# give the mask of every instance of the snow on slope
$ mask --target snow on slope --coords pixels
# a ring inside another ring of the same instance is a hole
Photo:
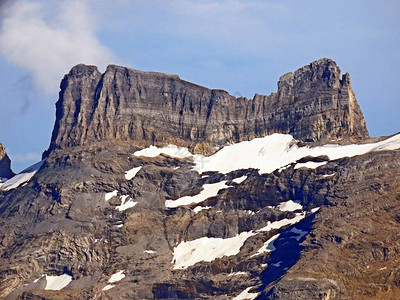
[[[185,196],[175,200],[166,200],[165,205],[168,208],[174,208],[179,206],[192,204],[197,203],[199,203],[211,197],[212,197],[216,196],[221,189],[229,187],[226,185],[226,181],[222,181],[217,183],[209,184],[204,184],[203,186],[203,190],[198,194],[194,196]]]
[[[118,207],[114,208],[120,211],[123,211],[129,208],[133,207],[138,203],[134,201],[128,196],[130,195],[123,195],[121,196],[120,197],[121,201],[121,205],[117,206]],[[128,201],[125,200],[128,199]]]
[[[203,237],[192,241],[182,242],[176,247],[175,246],[173,256],[174,269],[183,269],[202,261],[208,262],[224,256],[229,256],[238,254],[243,244],[250,236],[255,234],[252,232],[244,232],[234,237],[225,239],[221,238],[213,238]]]
[[[60,290],[65,287],[72,281],[72,277],[70,275],[64,274],[59,276],[44,275],[46,278],[46,285],[44,289],[47,290]]]
[[[301,213],[297,213],[295,217],[291,219],[284,219],[273,222],[268,222],[266,226],[256,231],[243,232],[240,234],[233,237],[224,239],[222,238],[215,238],[203,237],[190,241],[183,241],[174,248],[173,253],[173,259],[174,269],[184,269],[197,263],[197,262],[204,261],[208,262],[224,256],[229,256],[238,254],[245,241],[250,237],[255,235],[260,232],[269,231],[273,229],[279,229],[285,226],[294,224],[305,218],[306,214],[305,212]],[[272,251],[272,248],[267,248]]]
[[[295,201],[289,200],[290,201],[283,202],[278,205],[277,208],[282,211],[293,211],[301,209],[303,209],[303,206]]]
[[[258,293],[252,293],[248,292],[254,287],[249,287],[247,288],[237,296],[231,300],[251,300],[256,299],[256,297],[260,294]]]
[[[292,136],[281,134],[273,134],[268,136],[238,143],[224,147],[214,154],[208,157],[190,154],[187,148],[179,147],[172,145],[166,147],[160,148],[154,146],[135,152],[134,156],[141,156],[154,157],[163,153],[177,158],[192,157],[196,165],[194,169],[200,173],[208,171],[218,171],[221,173],[228,173],[235,170],[251,168],[260,169],[259,174],[270,173],[289,164],[293,163],[302,158],[307,156],[311,156],[315,157],[323,155],[327,155],[331,160],[359,155],[369,152],[387,150],[392,150],[400,148],[400,134],[376,143],[345,145],[345,146],[330,144],[317,147],[298,147]],[[298,168],[302,167],[315,168],[324,163],[303,164],[299,164]]]
[[[112,197],[117,196],[118,192],[119,191],[115,190],[114,191],[106,193],[105,196],[105,201],[107,201],[111,199]]]
[[[129,180],[133,179],[140,170],[143,167],[141,166],[137,167],[135,167],[125,172],[125,177],[128,181]]]
[[[118,282],[124,278],[125,276],[125,274],[123,274],[125,270],[120,270],[112,275],[108,281],[108,283],[114,283]],[[114,287],[116,285],[110,284],[109,284],[102,288],[103,291],[106,291]]]
[[[14,189],[27,182],[33,177],[40,168],[44,162],[44,160],[41,161],[29,167],[13,177],[1,184],[0,185],[0,189],[6,191]]]
[[[276,250],[275,246],[273,244],[276,239],[281,235],[278,233],[270,238],[270,239],[266,241],[262,247],[254,254],[250,257],[254,257],[267,252],[271,252]]]

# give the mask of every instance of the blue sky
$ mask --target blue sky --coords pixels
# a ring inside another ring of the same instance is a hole
[[[357,99],[364,113],[371,136],[389,135],[400,131],[400,75],[400,1],[289,1],[191,0],[169,1],[149,0],[145,1],[109,0],[49,0],[45,1],[25,0],[0,0],[0,139],[9,153],[14,171],[19,171],[39,160],[42,152],[48,147],[53,126],[60,81],[73,65],[80,63],[95,64],[103,71],[108,64],[112,63],[143,70],[150,70],[177,74],[183,79],[212,88],[222,88],[233,94],[253,97],[254,93],[267,94],[276,91],[276,84],[280,76],[322,57],[333,58],[344,72],[350,72]]]

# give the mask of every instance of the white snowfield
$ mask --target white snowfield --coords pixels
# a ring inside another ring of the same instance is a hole
[[[284,167],[304,157],[309,156],[315,157],[323,155],[327,155],[331,160],[359,155],[375,151],[392,150],[400,148],[400,133],[394,136],[382,141],[374,143],[357,145],[357,144],[341,146],[332,144],[316,147],[298,147],[295,140],[291,135],[277,134],[273,134],[265,137],[242,142],[224,147],[214,154],[208,157],[197,155],[192,155],[187,148],[179,147],[172,145],[160,148],[153,146],[141,150],[134,153],[135,156],[142,156],[153,157],[163,154],[179,158],[192,157],[196,165],[194,169],[200,173],[208,171],[218,171],[225,174],[235,170],[252,168],[259,169],[260,174],[270,173],[277,169]],[[315,168],[326,162],[316,163],[310,162],[299,164],[299,167]]]
[[[273,222],[268,222],[266,226],[256,231],[243,232],[240,234],[233,237],[224,239],[222,238],[216,238],[202,237],[198,239],[190,241],[183,241],[176,246],[173,251],[173,258],[172,262],[174,265],[173,269],[184,269],[197,263],[198,262],[203,261],[208,262],[224,256],[229,256],[238,254],[245,241],[250,237],[255,235],[260,232],[269,231],[273,229],[279,229],[285,226],[294,224],[302,220],[306,215],[305,211],[302,213],[297,213],[295,217],[291,219],[284,219]],[[273,251],[273,249],[267,245],[266,249]],[[273,243],[273,239],[269,242]]]
[[[285,226],[290,225],[297,223],[306,217],[306,213],[304,212],[302,213],[296,213],[296,215],[294,218],[290,219],[284,219],[277,221],[272,222],[268,221],[266,226],[260,229],[258,230],[262,232],[270,231],[273,229],[279,229]]]
[[[220,190],[229,187],[226,183],[228,181],[222,181],[217,183],[209,184],[205,184],[203,185],[203,189],[199,194],[192,196],[186,196],[179,198],[175,200],[166,200],[165,205],[168,208],[175,208],[180,206],[193,204],[202,202],[208,198],[216,196]]]
[[[134,201],[128,196],[130,195],[123,195],[121,196],[120,197],[121,201],[121,205],[118,206],[114,209],[121,211],[123,211],[129,208],[135,207],[134,206],[138,203]],[[125,200],[128,199],[128,201]]]
[[[304,168],[315,169],[320,166],[324,165],[328,162],[327,161],[321,162],[316,162],[308,161],[310,162],[302,163],[297,163],[294,168],[295,169]]]
[[[23,184],[28,182],[33,177],[43,164],[45,160],[43,160],[29,167],[18,174],[9,179],[3,183],[0,183],[0,189],[6,191],[8,191],[17,188]]]
[[[105,196],[105,201],[107,201],[111,199],[112,197],[117,196],[118,192],[119,191],[115,190],[114,191],[106,193]]]
[[[133,179],[140,170],[141,170],[142,166],[138,166],[140,167],[135,167],[125,172],[125,177],[128,181],[129,180]]]
[[[196,214],[201,211],[204,210],[210,209],[213,207],[209,206],[196,206],[193,210]]]
[[[247,288],[237,296],[231,300],[251,300],[256,299],[256,297],[260,294],[258,293],[251,293],[248,291],[254,287],[249,287]]]
[[[244,232],[234,237],[225,239],[221,238],[215,238],[203,237],[192,241],[182,242],[177,246],[174,249],[173,257],[174,269],[183,269],[193,265],[201,261],[209,262],[221,257],[234,255],[238,254],[243,244],[250,236],[255,234],[252,232]]]
[[[47,290],[60,290],[67,286],[72,280],[72,278],[70,275],[64,274],[59,276],[55,276],[43,274],[45,275],[42,275],[46,277],[46,285],[44,289]]]
[[[236,178],[232,180],[233,182],[239,184],[246,180],[247,178],[247,176],[243,176]]]
[[[119,281],[123,279],[125,276],[124,271],[126,270],[121,270],[117,272],[112,275],[108,281],[108,283],[114,283]]]
[[[292,200],[288,200],[290,201],[283,202],[278,205],[277,208],[282,211],[294,211],[303,209],[303,206],[300,204]]]
[[[278,233],[270,238],[270,239],[266,241],[262,247],[254,254],[250,257],[254,257],[267,252],[271,252],[276,250],[275,246],[273,244],[276,239],[281,235]]]
[[[120,270],[112,275],[108,281],[108,283],[114,283],[118,282],[124,278],[125,276],[125,274],[123,274],[125,270]],[[110,284],[109,284],[102,288],[103,291],[106,291],[114,287],[116,285]]]

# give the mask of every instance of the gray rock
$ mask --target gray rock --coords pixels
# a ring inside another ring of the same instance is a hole
[[[1,143],[0,144],[0,179],[3,178],[10,178],[15,175],[12,171],[11,168],[11,161],[7,154],[5,149]]]
[[[314,141],[348,136],[355,137],[368,137],[368,133],[362,113],[358,105],[352,89],[349,74],[344,74],[340,79],[340,70],[334,61],[327,59],[320,59],[294,72],[283,75],[278,82],[278,92],[267,96],[256,94],[253,99],[237,98],[222,90],[213,90],[181,80],[177,75],[141,71],[112,65],[102,75],[95,66],[76,65],[64,78],[61,84],[60,97],[56,105],[56,120],[49,151],[56,149],[107,141],[142,141],[165,145],[169,143],[190,147],[196,152],[207,154],[228,143],[243,141],[273,133],[288,133],[303,141]]]

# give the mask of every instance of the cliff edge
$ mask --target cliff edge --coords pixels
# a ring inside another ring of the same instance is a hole
[[[290,133],[297,139],[308,142],[312,142],[324,139],[334,139],[348,136],[358,138],[369,137],[365,121],[352,89],[349,73],[342,75],[340,69],[333,60],[324,58],[313,62],[292,73],[283,74],[278,83],[278,92],[270,95],[255,95],[253,99],[237,98],[222,90],[213,90],[182,80],[176,75],[140,71],[120,66],[110,65],[103,75],[95,66],[77,65],[62,80],[59,99],[56,105],[56,121],[49,150],[87,145],[95,142],[112,141],[143,141],[155,144],[173,144],[187,146],[196,152],[207,153],[230,143],[244,141],[274,133]]]

